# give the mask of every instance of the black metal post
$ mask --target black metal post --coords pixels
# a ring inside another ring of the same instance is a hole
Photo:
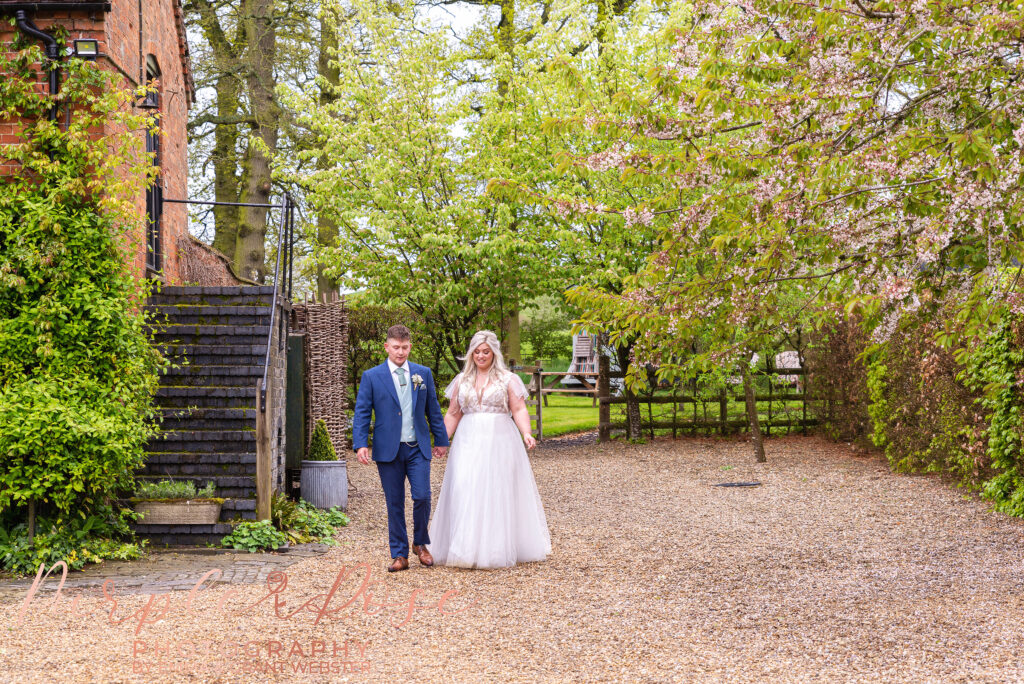
[[[295,209],[294,204],[290,204],[289,226],[287,248],[287,298],[291,301],[293,288],[293,271],[294,245],[295,241],[294,237]]]

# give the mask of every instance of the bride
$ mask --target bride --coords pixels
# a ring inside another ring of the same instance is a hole
[[[550,537],[542,504],[526,451],[535,447],[525,400],[528,393],[521,379],[505,366],[496,334],[481,330],[472,337],[463,371],[450,383],[445,392],[451,403],[444,420],[451,443],[447,464],[434,518],[429,527],[429,549],[437,564],[481,568],[509,567],[517,563],[543,560],[551,551]]]

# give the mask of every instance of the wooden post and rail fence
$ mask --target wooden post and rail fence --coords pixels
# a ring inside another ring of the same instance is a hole
[[[729,405],[746,401],[741,392],[738,396],[724,386],[714,398],[697,396],[697,380],[696,376],[687,382],[691,389],[688,394],[679,393],[683,388],[677,384],[670,395],[655,395],[651,392],[635,396],[631,399],[647,409],[647,417],[641,417],[640,432],[646,432],[653,438],[655,430],[671,430],[674,439],[678,433],[705,434],[713,432],[725,435],[750,427],[747,415],[730,417]],[[817,425],[818,420],[808,417],[808,402],[807,373],[805,368],[772,368],[770,359],[766,359],[765,367],[757,370],[753,376],[784,376],[801,378],[796,389],[789,387],[777,387],[774,381],[767,382],[767,392],[755,396],[756,403],[767,406],[767,416],[759,421],[763,430],[769,437],[773,428],[799,428],[805,435],[808,427]],[[601,356],[599,360],[597,399],[599,406],[599,442],[609,441],[613,431],[626,429],[626,420],[613,422],[611,418],[611,406],[628,404],[631,398],[624,396],[611,396],[611,378],[624,378],[624,373],[610,370],[608,358]],[[652,408],[656,405],[672,406],[672,416],[660,416],[656,420]],[[798,417],[793,417],[793,410],[783,405],[782,410],[772,411],[781,402],[799,402]],[[717,407],[717,415],[714,419],[707,416],[708,405]],[[692,407],[692,411],[684,410],[686,406]]]

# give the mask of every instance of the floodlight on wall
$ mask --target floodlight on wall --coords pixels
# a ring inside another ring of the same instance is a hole
[[[73,42],[73,56],[87,60],[96,60],[100,53],[98,40],[92,39],[75,39]]]

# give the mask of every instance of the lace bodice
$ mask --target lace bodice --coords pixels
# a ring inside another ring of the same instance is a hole
[[[512,392],[525,399],[529,395],[521,379],[515,373],[509,373],[500,381],[496,382],[492,380],[486,385],[481,393],[477,392],[472,379],[466,378],[461,372],[449,385],[445,393],[453,403],[457,403],[463,414],[478,413],[487,413],[506,414],[510,413],[509,400],[509,393]]]

